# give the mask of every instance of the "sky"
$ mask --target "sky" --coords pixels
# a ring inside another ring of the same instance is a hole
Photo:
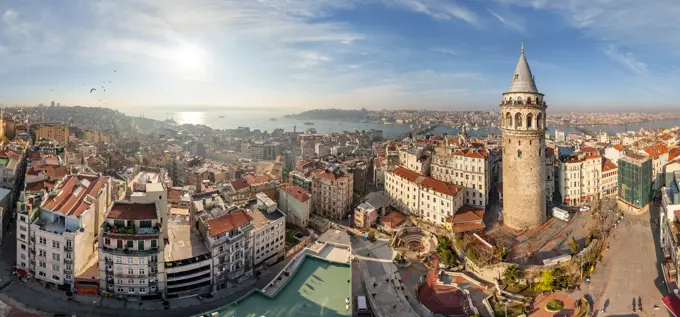
[[[191,107],[326,108],[495,110],[509,84],[523,44],[539,90],[546,95],[550,111],[677,110],[680,97],[680,22],[680,0],[254,0],[50,0],[4,0],[0,2],[0,105],[35,105],[54,101],[69,105],[85,105],[137,110],[147,107]]]

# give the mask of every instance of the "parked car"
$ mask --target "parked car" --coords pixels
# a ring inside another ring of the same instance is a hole
[[[582,212],[585,212],[590,210],[592,208],[589,206],[583,206],[578,209]]]

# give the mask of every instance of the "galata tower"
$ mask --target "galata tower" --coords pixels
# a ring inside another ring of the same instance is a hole
[[[521,54],[508,91],[503,94],[503,100],[501,104],[502,160],[503,218],[505,226],[518,230],[526,230],[538,227],[546,221],[546,173],[544,167],[546,120],[546,105],[543,94],[539,93],[529,66],[524,54],[524,47],[522,43]]]

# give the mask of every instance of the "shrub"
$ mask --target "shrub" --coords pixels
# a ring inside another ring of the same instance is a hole
[[[570,243],[570,247],[572,255],[576,255],[578,252],[579,246],[575,239],[576,238],[572,236],[572,239]]]
[[[541,292],[545,292],[552,291],[554,288],[554,282],[555,278],[554,273],[556,273],[552,270],[546,270],[541,273],[541,276],[538,283],[534,286],[535,290]]]
[[[516,284],[518,283],[521,276],[521,271],[517,264],[512,264],[507,267],[503,273],[503,277],[506,282],[510,284]]]
[[[563,309],[564,305],[562,302],[556,299],[553,299],[547,303],[546,308],[548,311],[555,312],[561,311]]]

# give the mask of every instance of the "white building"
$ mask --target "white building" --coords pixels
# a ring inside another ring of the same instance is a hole
[[[17,267],[27,271],[39,281],[71,289],[74,285],[74,276],[85,270],[91,257],[96,255],[96,243],[105,211],[110,203],[111,195],[109,178],[91,174],[70,175],[57,183],[52,191],[44,197],[40,195],[26,195],[25,202],[19,204],[19,217],[17,217]]]
[[[644,154],[648,155],[652,160],[652,176],[654,179],[654,190],[658,190],[664,186],[665,175],[664,174],[664,167],[668,161],[668,147],[662,144],[658,144],[653,146],[649,146],[644,149]]]
[[[616,196],[618,193],[618,166],[612,161],[606,158],[602,158],[602,165],[601,186],[601,190],[600,197],[605,197]]]
[[[600,179],[602,175],[602,158],[594,148],[584,147],[581,152],[575,153],[574,156],[560,160],[558,165],[559,173],[559,188],[561,196],[565,205],[577,206],[589,201],[599,198],[601,191]]]
[[[426,175],[430,175],[430,166],[432,159],[430,153],[426,150],[422,148],[411,147],[409,148],[399,148],[399,165],[410,170],[420,174]]]
[[[396,207],[406,214],[422,218],[422,219],[443,227],[447,218],[454,215],[457,210],[464,204],[463,196],[463,189],[461,186],[448,183],[424,176],[402,167],[399,167],[394,170],[386,173],[386,177],[385,191],[386,195],[392,199]]]
[[[252,247],[252,266],[257,271],[263,269],[276,263],[284,256],[285,244],[285,215],[275,207],[271,211],[253,206],[254,207],[247,211],[247,215],[250,216],[253,230],[249,233]]]
[[[488,156],[488,152],[482,148],[465,149],[457,150],[447,147],[438,147],[435,151],[432,160],[431,173],[433,178],[446,182],[462,186],[465,192],[464,194],[465,204],[481,208],[485,208],[488,203],[488,194],[490,189],[491,177],[491,171]]]
[[[278,189],[278,207],[286,216],[286,221],[300,227],[305,228],[309,222],[311,203],[311,198],[308,192],[299,186],[291,186]]]

